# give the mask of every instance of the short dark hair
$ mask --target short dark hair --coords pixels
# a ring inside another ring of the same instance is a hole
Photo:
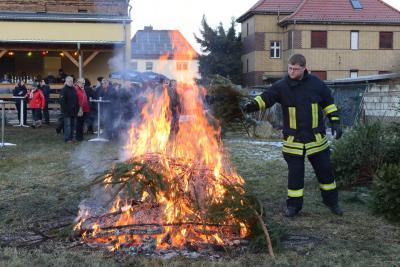
[[[291,56],[290,57],[288,61],[289,64],[294,65],[298,64],[299,65],[302,67],[305,67],[306,65],[306,57],[305,59],[304,55],[300,54],[294,54]]]

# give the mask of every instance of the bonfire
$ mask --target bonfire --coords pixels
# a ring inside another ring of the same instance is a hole
[[[204,110],[203,101],[205,91],[194,83],[192,77],[183,77],[178,82],[176,92],[179,99],[179,114],[173,112],[177,107],[171,104],[171,92],[165,87],[160,87],[148,94],[140,115],[140,121],[133,122],[130,128],[126,144],[123,150],[123,161],[117,164],[109,171],[93,180],[93,185],[100,185],[108,198],[101,209],[94,209],[89,205],[81,205],[76,225],[74,230],[80,234],[82,241],[92,246],[105,247],[112,251],[123,250],[139,251],[145,249],[159,250],[168,248],[199,247],[205,245],[225,245],[237,240],[248,238],[256,226],[261,224],[268,238],[268,233],[262,221],[257,200],[249,196],[244,189],[244,180],[236,172],[225,155],[220,136],[220,129],[209,124]],[[270,255],[272,250],[269,245]]]

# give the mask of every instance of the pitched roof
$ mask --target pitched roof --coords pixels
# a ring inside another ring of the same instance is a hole
[[[179,59],[184,60],[193,59],[198,57],[197,53],[190,44],[178,30],[155,30],[151,27],[145,27],[145,29],[137,31],[132,40],[131,44],[132,54],[132,58],[137,59],[158,59],[161,57],[168,59]]]
[[[354,9],[350,0],[303,0],[296,10],[291,15],[281,20],[280,25],[295,22],[312,22],[349,23],[386,24],[400,24],[400,11],[389,5],[381,0],[358,0],[362,7],[361,9]]]
[[[285,14],[289,14],[295,11],[298,6],[303,0],[260,0],[245,13],[236,20],[239,22],[241,22],[255,14],[281,13]]]

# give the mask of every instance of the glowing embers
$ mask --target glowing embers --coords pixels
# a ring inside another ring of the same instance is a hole
[[[109,213],[93,216],[83,213],[77,229],[82,235],[85,242],[93,246],[104,246],[112,250],[135,247],[142,247],[144,237],[152,237],[155,241],[154,248],[183,247],[189,244],[220,244],[245,237],[248,233],[246,223],[235,217],[233,213],[228,207],[223,209],[223,215],[211,216],[214,208],[226,201],[227,193],[221,199],[215,192],[226,185],[230,192],[235,191],[237,203],[245,208],[245,203],[240,198],[244,191],[240,185],[231,182],[228,177],[223,175],[217,179],[212,171],[203,166],[194,164],[188,166],[183,161],[176,159],[170,159],[161,154],[147,154],[140,157],[133,158],[128,162],[116,165],[111,172],[96,182],[106,185],[114,184],[113,198],[131,199],[129,203],[122,204],[121,200],[116,200]],[[147,238],[146,242],[152,239]]]

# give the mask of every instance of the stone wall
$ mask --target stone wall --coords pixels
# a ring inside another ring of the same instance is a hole
[[[365,94],[364,96],[363,105],[364,113],[366,117],[378,117],[386,119],[393,118],[400,119],[400,84],[373,84]]]

